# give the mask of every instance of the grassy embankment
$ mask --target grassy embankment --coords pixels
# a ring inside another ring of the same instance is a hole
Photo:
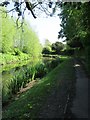
[[[40,109],[44,104],[46,100],[46,99],[51,92],[53,88],[54,89],[56,86],[57,81],[58,83],[58,78],[60,81],[67,80],[68,80],[69,85],[72,86],[73,82],[74,78],[75,80],[75,75],[74,70],[73,63],[71,58],[67,58],[66,60],[59,65],[48,74],[47,75],[47,76],[43,78],[35,85],[30,89],[27,91],[21,94],[16,100],[9,104],[3,112],[3,119],[5,119],[10,120],[11,118],[16,119],[24,119],[37,118],[39,113]]]

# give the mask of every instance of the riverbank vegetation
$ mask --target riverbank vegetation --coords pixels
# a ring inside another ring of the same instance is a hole
[[[17,29],[17,26],[15,26],[14,21],[14,19],[11,19],[8,15],[6,19],[4,13],[2,13],[2,41],[0,41],[2,44],[2,46],[0,50],[0,64],[2,67],[0,68],[0,72],[2,72],[2,81],[3,85],[2,90],[2,102],[4,107],[7,103],[8,105],[9,100],[12,99],[13,95],[17,94],[21,89],[26,87],[27,84],[33,80],[40,79],[42,78],[51,71],[57,66],[64,61],[67,57],[62,57],[58,55],[62,49],[64,48],[62,43],[58,42],[52,44],[51,48],[51,52],[49,52],[49,55],[45,50],[45,48],[44,47],[42,51],[42,47],[37,36],[32,29],[28,27],[28,23],[23,25],[20,29]],[[48,43],[47,46],[49,46]],[[43,56],[42,54],[43,52]],[[56,53],[57,55],[55,55]]]
[[[53,57],[53,55],[50,59],[50,56],[42,58],[42,47],[37,36],[33,31],[32,29],[28,27],[28,23],[24,25],[19,29],[18,30],[16,25],[15,27],[14,20],[14,19],[11,20],[10,16],[7,16],[7,18],[5,18],[5,14],[3,12],[2,15],[2,41],[0,41],[2,43],[2,47],[0,50],[0,64],[2,67],[0,68],[0,72],[2,72],[2,81],[3,85],[2,90],[2,100],[3,106],[6,105],[13,96],[15,94],[20,91],[21,88],[25,88],[27,84],[28,83],[33,80],[40,79],[43,77],[53,69],[60,63],[63,61],[64,61],[64,59],[63,57],[61,61],[61,57],[57,55]]]
[[[64,44],[60,42],[56,42],[51,44],[48,40],[43,48],[41,44],[40,45],[39,39],[36,34],[32,29],[29,24],[24,21],[23,24],[19,23],[20,21],[17,22],[18,19],[14,19],[9,16],[5,17],[6,14],[3,12],[1,12],[2,20],[2,35],[0,41],[0,65],[1,67],[0,72],[2,75],[2,93],[3,115],[3,120],[6,119],[8,120],[13,119],[29,119],[38,118],[40,110],[46,101],[49,95],[51,94],[53,90],[57,90],[57,88],[61,88],[60,89],[61,94],[65,93],[64,95],[65,103],[69,93],[71,94],[75,92],[75,70],[73,64],[73,58],[71,57],[77,58],[77,57],[81,60],[83,60],[86,67],[89,72],[90,66],[90,53],[89,55],[90,48],[89,44],[90,44],[89,40],[90,34],[90,17],[89,19],[90,13],[90,8],[88,4],[89,3],[62,3],[58,4],[58,1],[55,6],[56,8],[57,5],[59,9],[60,7],[61,13],[57,15],[60,16],[61,22],[61,30],[59,33],[58,38],[62,38],[65,37],[66,39],[66,44]],[[35,84],[31,87],[22,93],[18,94],[22,89],[27,88],[27,85],[31,84],[32,81],[35,81]],[[66,105],[64,104],[62,98],[62,104]],[[15,4],[18,3],[19,2],[15,2]],[[64,106],[61,105],[63,109]],[[19,12],[20,14],[20,11],[16,11]],[[18,8],[18,6],[15,7]]]
[[[38,118],[40,110],[40,109],[45,102],[47,98],[48,95],[51,94],[52,90],[56,89],[57,87],[57,83],[59,86],[58,82],[60,82],[62,87],[62,84],[63,80],[67,80],[68,85],[67,86],[66,88],[65,86],[65,90],[67,94],[66,93],[66,97],[68,93],[69,92],[67,88],[69,84],[70,89],[72,89],[72,83],[73,81],[71,80],[75,80],[74,69],[72,64],[74,63],[70,61],[72,61],[71,58],[67,58],[66,60],[50,72],[49,72],[47,76],[43,78],[39,81],[30,89],[27,91],[23,93],[12,102],[10,103],[3,113],[3,120],[6,119],[8,120],[13,118],[17,119],[15,118],[22,119],[29,119]],[[23,110],[22,108],[23,105]]]

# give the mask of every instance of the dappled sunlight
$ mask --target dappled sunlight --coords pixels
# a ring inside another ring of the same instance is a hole
[[[74,67],[80,67],[80,64],[75,64]]]

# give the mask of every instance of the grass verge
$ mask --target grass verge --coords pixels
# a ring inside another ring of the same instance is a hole
[[[38,82],[37,83],[37,84],[32,87],[32,88],[25,92],[20,95],[14,102],[10,103],[7,107],[3,112],[3,120],[5,119],[6,120],[15,119],[13,120],[17,119],[20,120],[29,119],[38,118],[39,113],[40,109],[44,104],[49,94],[51,93],[52,89],[53,89],[57,86],[58,80],[61,81],[65,79],[69,80],[70,81],[74,79],[75,77],[74,69],[72,60],[71,58],[67,58],[64,62],[59,65],[53,70],[45,77]]]

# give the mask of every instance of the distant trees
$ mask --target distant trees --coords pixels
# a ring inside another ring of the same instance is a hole
[[[49,46],[45,47],[44,47],[42,51],[42,54],[51,54],[51,47]]]
[[[51,48],[51,44],[49,40],[47,38],[45,41],[44,48],[42,49],[42,53],[45,54],[51,54],[52,49]]]
[[[64,49],[64,44],[60,42],[54,42],[56,43],[49,44],[43,48],[42,53],[45,54],[60,54],[62,52],[60,51]]]
[[[52,51],[53,49],[56,54],[60,54],[61,51],[64,47],[63,43],[59,42],[54,42],[56,43],[53,43],[51,47],[52,47]]]

